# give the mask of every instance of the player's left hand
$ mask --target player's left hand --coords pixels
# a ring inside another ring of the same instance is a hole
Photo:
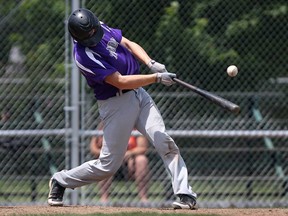
[[[157,82],[160,83],[165,84],[163,85],[169,86],[173,85],[175,82],[174,83],[173,78],[176,78],[176,74],[174,73],[165,72],[163,73],[157,73]]]
[[[151,60],[147,65],[150,70],[154,73],[160,73],[167,72],[165,65],[155,61],[156,60]]]

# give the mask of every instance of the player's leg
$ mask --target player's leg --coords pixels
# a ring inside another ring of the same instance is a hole
[[[86,162],[81,165],[70,170],[57,172],[53,175],[52,179],[55,184],[51,184],[48,202],[51,205],[63,205],[63,197],[62,188],[74,188],[78,187],[106,179],[113,175],[118,170],[122,163],[126,151],[129,138],[135,122],[139,113],[139,101],[135,96],[135,92],[131,91],[119,97],[114,97],[104,101],[98,101],[99,109],[101,118],[104,124],[103,133],[103,144],[99,158],[99,159]],[[57,191],[62,191],[59,197]],[[59,188],[62,190],[52,190],[55,188]]]
[[[141,100],[141,113],[136,125],[137,129],[144,135],[145,135],[154,146],[157,151],[162,159],[168,171],[172,178],[172,184],[174,193],[184,202],[185,206],[182,205],[181,208],[193,208],[196,203],[197,194],[191,190],[193,189],[189,186],[188,177],[188,173],[186,165],[180,153],[179,149],[172,138],[167,134],[163,120],[161,114],[149,95],[143,90],[138,92],[138,96]]]

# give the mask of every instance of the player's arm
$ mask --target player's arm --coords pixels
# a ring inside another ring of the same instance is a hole
[[[167,73],[161,73],[166,71],[165,66],[159,63],[154,61],[152,65],[151,59],[146,52],[141,46],[136,43],[131,41],[124,37],[122,37],[121,44],[125,47],[138,59],[145,64],[148,64],[148,66],[154,74],[142,75],[127,75],[123,76],[118,72],[113,73],[105,78],[105,82],[106,82],[120,89],[133,89],[149,85],[156,82],[160,82],[165,85],[172,85],[173,83],[172,77],[173,78],[177,76],[175,74]]]
[[[151,59],[143,48],[138,44],[132,41],[131,41],[124,37],[123,36],[120,44],[127,48],[138,60],[142,62],[142,63],[147,65],[151,60]]]
[[[160,73],[167,72],[165,65],[162,64],[151,59],[145,50],[138,44],[122,36],[122,39],[120,44],[125,47],[141,62],[148,66],[150,70],[154,73]]]
[[[144,75],[138,74],[140,75],[127,75],[123,76],[118,72],[116,72],[112,74],[107,76],[104,80],[105,80],[105,82],[118,88],[119,89],[133,89],[149,85],[158,81],[157,76],[157,74],[152,74]]]

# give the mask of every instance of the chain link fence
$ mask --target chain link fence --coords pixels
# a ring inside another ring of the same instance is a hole
[[[228,112],[183,87],[176,84],[170,87],[154,84],[145,88],[152,96],[162,113],[167,129],[178,145],[189,170],[190,184],[199,196],[198,200],[200,207],[254,207],[287,206],[288,187],[287,168],[288,149],[287,72],[287,38],[288,4],[285,0],[265,1],[226,0],[196,1],[169,1],[165,0],[153,1],[84,0],[72,2],[93,10],[102,21],[112,27],[121,28],[124,36],[142,45],[152,58],[165,64],[168,70],[176,73],[180,79],[221,96],[241,106],[241,112],[237,115]],[[14,1],[0,0],[1,4],[0,12],[1,20],[0,83],[1,113],[0,150],[1,163],[0,180],[0,205],[46,204],[49,178],[56,170],[68,169],[87,160],[93,159],[89,149],[89,143],[92,135],[100,135],[97,126],[100,122],[96,101],[82,77],[79,81],[79,98],[73,94],[74,87],[71,81],[71,72],[74,65],[71,59],[71,40],[67,32],[66,21],[73,7],[70,1],[24,0]],[[173,194],[169,177],[162,162],[151,144],[147,155],[149,162],[149,201],[145,203],[139,202],[136,182],[125,179],[126,169],[122,167],[114,177],[110,192],[110,200],[106,203],[100,202],[99,185],[97,183],[74,190],[67,190],[65,203],[73,203],[73,192],[78,204],[89,205],[130,206],[167,206],[176,198]],[[76,97],[79,110],[79,123],[76,127],[78,139],[76,151],[79,161],[73,161],[73,117],[73,101]],[[239,74],[233,78],[227,76],[226,69],[231,63],[239,67]],[[142,64],[141,69],[144,74],[150,72]]]

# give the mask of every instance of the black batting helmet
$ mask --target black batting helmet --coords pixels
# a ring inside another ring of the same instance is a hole
[[[99,43],[103,36],[103,29],[102,29],[99,21],[95,14],[89,10],[87,9],[81,8],[76,10],[69,16],[68,23],[68,29],[72,37],[78,42],[82,45],[85,46],[89,47],[97,45]]]

